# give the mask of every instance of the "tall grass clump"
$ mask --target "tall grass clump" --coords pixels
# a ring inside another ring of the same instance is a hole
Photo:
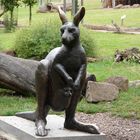
[[[41,59],[45,57],[53,48],[61,46],[60,28],[61,24],[61,23],[56,20],[51,20],[44,23],[37,24],[32,26],[29,27],[31,28],[26,28],[19,30],[16,36],[16,39],[14,47],[18,57],[27,58]],[[86,51],[88,56],[94,56],[94,51],[92,50],[96,47],[95,46],[92,36],[87,32],[89,32],[87,29],[81,28],[81,41]]]

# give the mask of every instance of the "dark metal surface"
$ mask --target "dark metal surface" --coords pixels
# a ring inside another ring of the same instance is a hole
[[[62,46],[54,49],[46,56],[46,58],[41,61],[36,71],[35,79],[36,83],[37,101],[37,108],[35,117],[36,131],[36,135],[43,136],[49,134],[45,128],[46,123],[46,117],[48,113],[50,108],[56,111],[65,111],[65,120],[64,127],[68,129],[72,129],[97,134],[99,133],[95,127],[91,125],[87,125],[80,123],[75,120],[75,113],[76,107],[85,85],[86,73],[86,67],[87,65],[85,52],[83,48],[80,43],[80,38],[79,40],[80,32],[78,26],[80,22],[83,18],[85,14],[85,9],[83,6],[77,13],[74,17],[73,22],[68,22],[65,13],[59,7],[58,9],[60,18],[62,22],[62,27],[60,28],[62,41]]]

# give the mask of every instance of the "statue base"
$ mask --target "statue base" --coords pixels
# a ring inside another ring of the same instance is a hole
[[[11,139],[10,140],[13,138],[13,140],[110,140],[105,134],[97,135],[81,132],[68,130],[63,127],[64,123],[64,118],[56,115],[48,115],[47,118],[47,124],[46,129],[48,129],[48,135],[44,137],[39,137],[35,135],[35,126],[34,122],[18,117],[14,116],[1,116],[0,119],[0,136],[2,131],[3,132],[8,136],[10,136]]]

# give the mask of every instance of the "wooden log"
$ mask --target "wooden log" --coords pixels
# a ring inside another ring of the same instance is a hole
[[[107,25],[96,25],[88,24],[84,24],[84,28],[85,27],[92,30],[98,30],[111,31],[116,32],[116,27]],[[132,32],[137,33],[139,33],[140,32],[140,28],[125,28],[121,27],[121,31],[122,29],[123,33],[125,33],[129,32],[127,33],[131,32],[134,33]]]
[[[0,54],[0,86],[1,88],[5,88],[13,90],[24,94],[31,93],[35,94],[36,93],[35,86],[35,72],[37,68],[39,63],[38,61],[23,59],[14,57],[1,53]]]
[[[28,93],[36,94],[35,83],[35,73],[40,62],[38,61],[26,59],[19,58],[15,57],[2,53],[0,53],[0,88],[3,88],[12,90],[20,93],[24,95],[31,95]],[[91,62],[96,61],[96,60],[91,58],[87,58],[88,61]],[[87,75],[87,79],[88,77],[90,75]]]

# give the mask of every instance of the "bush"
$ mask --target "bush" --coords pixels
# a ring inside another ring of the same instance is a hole
[[[96,47],[95,41],[91,32],[92,32],[92,31],[84,27],[80,27],[80,36],[82,45],[84,48],[86,52],[86,55],[89,57],[95,57],[96,55],[96,49],[95,51]]]
[[[52,21],[47,21],[46,23],[42,23],[34,26],[32,26],[29,28],[21,29],[17,34],[15,44],[15,50],[18,56],[19,57],[26,58],[30,58],[41,59],[45,57],[53,48],[61,46],[61,40],[60,33],[59,28],[60,30],[61,23],[56,20]],[[84,47],[86,51],[88,56],[94,56],[94,53],[93,48],[95,48],[95,45],[93,39],[89,33],[89,32],[87,29],[81,28],[81,40]]]

